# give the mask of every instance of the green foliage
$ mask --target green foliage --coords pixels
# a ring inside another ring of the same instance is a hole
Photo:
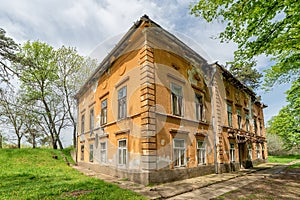
[[[8,37],[5,35],[6,33],[4,29],[0,28],[0,83],[3,81],[8,82],[9,78],[9,75],[11,75],[11,73],[16,74],[16,72],[10,67],[10,63],[18,60],[16,54],[19,50],[19,46],[16,44],[12,38]]]
[[[240,67],[246,65],[254,66],[257,63],[253,59],[255,56],[264,55],[271,57],[275,64],[271,68],[266,71],[265,82],[265,88],[273,87],[277,83],[281,83],[290,82],[299,79],[300,71],[300,2],[296,0],[258,0],[254,1],[242,0],[235,1],[231,0],[213,1],[201,0],[191,6],[191,13],[204,19],[209,22],[214,20],[218,20],[226,24],[226,29],[218,35],[222,42],[230,40],[238,44],[238,49],[235,53],[234,66]]]
[[[300,79],[298,79],[298,80],[294,82],[291,88],[291,89],[286,92],[287,96],[288,104],[280,110],[279,114],[271,119],[268,123],[269,123],[269,127],[268,131],[271,133],[279,135],[282,139],[284,143],[284,147],[289,150],[293,148],[300,149],[300,105]]]
[[[268,162],[273,163],[288,163],[296,160],[300,160],[300,155],[285,155],[281,156],[268,156]]]
[[[85,176],[65,164],[59,151],[50,149],[2,149],[0,152],[0,176],[1,180],[0,185],[0,199],[6,200],[7,199],[145,199],[131,191],[121,189],[115,185],[103,182],[102,180]],[[52,155],[57,155],[59,159],[53,159]]]

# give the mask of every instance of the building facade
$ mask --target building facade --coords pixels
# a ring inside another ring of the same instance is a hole
[[[208,64],[206,60],[178,39],[151,20],[147,16],[143,16],[140,20],[135,23],[103,61],[81,89],[76,96],[78,103],[78,123],[77,158],[78,164],[111,175],[129,179],[144,184],[168,182],[207,174],[228,172],[250,167],[257,162],[264,162],[267,158],[267,147],[265,135],[263,111],[264,105],[252,90],[242,84],[223,67],[217,63]]]

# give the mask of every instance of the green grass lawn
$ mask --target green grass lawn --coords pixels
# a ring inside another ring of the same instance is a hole
[[[60,150],[44,149],[0,149],[0,200],[9,199],[143,199],[145,198],[131,191],[122,189],[115,185],[107,183],[101,180],[85,176],[69,166],[64,162]],[[58,160],[51,157],[54,155],[58,156]]]
[[[273,163],[287,163],[291,162],[295,160],[300,160],[300,155],[284,155],[282,156],[268,156],[268,162]]]

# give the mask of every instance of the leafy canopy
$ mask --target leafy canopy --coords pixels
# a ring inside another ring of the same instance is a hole
[[[245,65],[256,66],[255,56],[262,55],[270,56],[273,60],[275,64],[266,71],[265,82],[264,84],[266,88],[274,87],[273,85],[298,80],[300,72],[300,1],[296,0],[207,0],[201,0],[191,6],[191,13],[204,19],[210,23],[214,20],[218,20],[226,24],[226,29],[218,35],[222,42],[230,40],[238,44],[238,50],[235,52],[234,65],[241,69]]]

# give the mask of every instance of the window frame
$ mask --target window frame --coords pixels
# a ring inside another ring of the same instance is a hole
[[[108,103],[107,99],[107,98],[101,101],[101,112],[100,121],[100,125],[104,125],[107,124],[107,114],[108,108],[107,101]],[[105,106],[102,105],[105,103]]]
[[[233,108],[232,104],[228,103],[227,104],[227,113],[228,127],[233,127],[232,118],[232,108]]]
[[[84,134],[85,129],[84,125],[85,127],[85,114],[82,114],[81,117],[81,128],[80,132],[81,130],[80,139],[81,141],[85,141],[84,140],[85,135],[84,137],[85,132]]]
[[[84,161],[84,144],[82,144],[81,147],[81,155],[80,160],[83,161]]]
[[[128,146],[127,139],[121,139],[119,140],[118,141],[118,165],[121,166],[125,166],[127,165],[128,157]],[[125,147],[121,146],[123,147],[120,147],[120,142],[124,142],[125,140]],[[121,157],[119,156],[124,156],[124,150],[125,152],[125,157],[122,157],[122,159],[120,159]]]
[[[257,134],[258,130],[257,124],[257,120],[256,117],[253,117],[253,123],[254,129],[254,133]]]
[[[118,90],[118,120],[121,120],[126,118],[127,116],[127,86],[124,86]],[[126,95],[120,97],[121,90],[122,91],[125,90],[124,94]]]
[[[100,146],[99,144],[100,148],[99,148],[100,150],[100,163],[107,163],[107,141],[103,141],[105,142],[100,142]],[[103,150],[102,145],[103,144],[104,144],[104,148],[105,147]]]
[[[173,157],[174,167],[176,168],[181,167],[185,167],[186,165],[186,151],[185,140],[183,139],[174,138],[173,141]],[[184,142],[183,143],[183,147],[176,147],[176,141]],[[183,159],[183,163],[182,164],[182,159]],[[177,160],[178,160],[178,164],[177,165]],[[175,159],[177,158],[177,157],[178,155],[178,159]],[[178,154],[177,156],[175,155]],[[182,157],[183,154],[183,158]]]
[[[89,162],[93,162],[94,158],[94,146],[95,145],[91,144],[89,146]]]
[[[199,140],[195,141],[197,142],[197,164],[200,165],[205,165],[206,163],[206,144],[204,140]],[[199,148],[199,142],[203,143],[202,144]]]
[[[234,143],[230,143],[230,162],[235,162],[236,161],[236,157],[235,154],[236,156],[235,151],[235,144]]]
[[[256,143],[256,153],[257,159],[261,159],[260,147],[259,143]]]
[[[172,114],[176,116],[183,117],[184,115],[184,106],[183,91],[183,87],[180,85],[176,84],[172,82],[171,85],[171,102]],[[176,94],[175,92],[176,88],[179,89],[181,94]]]
[[[90,111],[90,121],[89,121],[90,135],[94,134],[93,133],[94,127],[94,108],[91,108]]]
[[[197,93],[195,93],[195,108],[196,120],[200,121],[204,121],[204,104],[203,99],[204,99],[203,95],[201,95]]]
[[[246,113],[245,116],[245,124],[246,128],[245,126],[247,132],[251,131],[250,130],[250,122],[249,113]]]
[[[241,108],[237,108],[236,110],[237,114],[237,121],[238,129],[242,129],[242,115]]]
[[[248,160],[252,160],[252,144],[248,144],[247,146],[248,150]]]

